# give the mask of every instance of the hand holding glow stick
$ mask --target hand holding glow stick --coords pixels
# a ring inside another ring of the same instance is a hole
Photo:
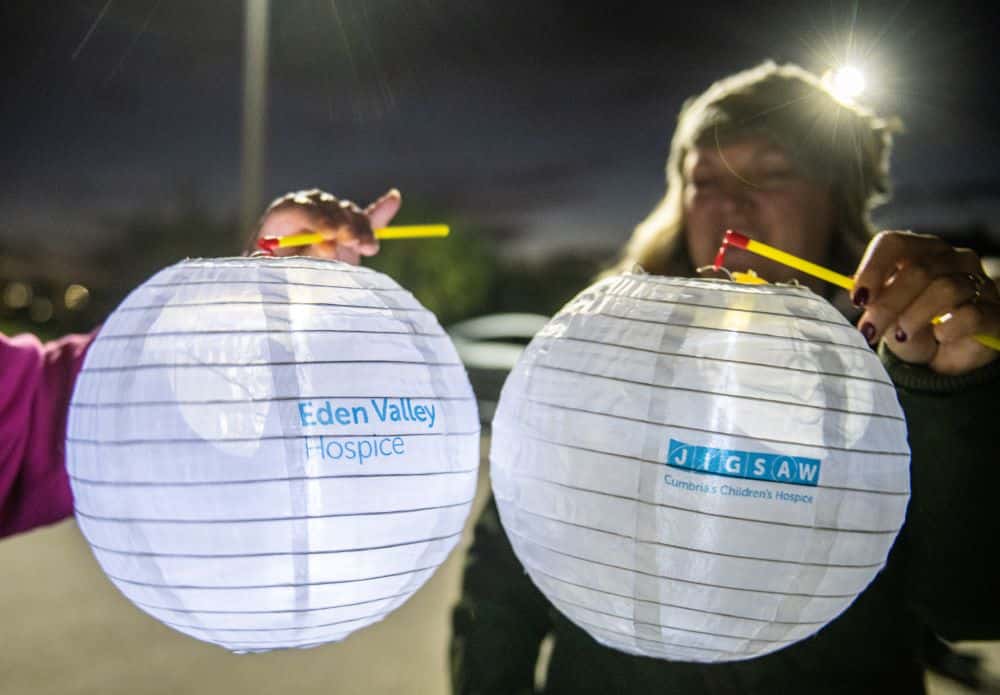
[[[725,253],[729,246],[741,248],[841,287],[851,292],[854,287],[854,279],[760,242],[751,239],[733,230],[727,230],[712,267],[717,270],[721,268]],[[1000,338],[984,334],[976,334],[972,337],[981,344],[994,350],[1000,351]],[[936,317],[930,322],[936,325],[944,321],[946,317]]]
[[[328,241],[337,241],[336,232],[317,231],[276,237],[263,237],[257,240],[257,246],[260,250],[273,254],[275,249],[305,246]],[[448,225],[411,225],[409,226],[399,226],[385,227],[374,230],[375,239],[432,238],[448,237],[450,230]]]

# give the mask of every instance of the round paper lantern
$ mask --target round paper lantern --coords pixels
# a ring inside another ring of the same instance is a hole
[[[830,304],[803,287],[779,285],[751,286],[718,281],[626,274],[603,280],[578,295],[535,337],[506,382],[493,425],[490,476],[501,519],[514,550],[535,583],[561,612],[601,643],[629,653],[675,660],[711,662],[744,659],[771,652],[809,636],[842,612],[879,572],[902,524],[909,495],[909,455],[904,418],[887,373],[860,335]]]
[[[312,646],[340,639],[386,616],[424,584],[458,541],[476,489],[480,420],[464,367],[435,317],[387,275],[333,261],[293,257],[189,260],[164,269],[134,291],[110,317],[89,350],[70,405],[66,452],[79,525],[107,576],[138,607],[180,632],[241,652]]]

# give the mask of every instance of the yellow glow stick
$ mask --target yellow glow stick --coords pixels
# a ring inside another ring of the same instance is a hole
[[[750,251],[756,254],[770,259],[851,291],[854,285],[853,279],[760,242],[751,239],[733,230],[728,230],[723,241],[723,248],[730,245]]]
[[[732,230],[727,230],[722,244],[716,257],[714,266],[717,270],[721,267],[725,249],[729,246],[742,248],[841,287],[851,292],[855,286],[853,279],[760,242],[750,239],[744,235]],[[985,334],[976,334],[971,337],[981,344],[994,350],[1000,351],[1000,338]],[[938,325],[950,319],[951,313],[932,318],[931,324]]]
[[[448,225],[411,225],[407,226],[397,226],[381,228],[374,230],[375,239],[426,238],[439,238],[446,237],[450,234],[450,229]]]
[[[373,231],[376,239],[389,239],[447,237],[451,231],[448,225],[410,225],[379,228]],[[278,237],[263,237],[257,240],[257,247],[264,251],[271,252],[277,248],[297,247],[335,240],[330,234],[319,232],[309,232]]]

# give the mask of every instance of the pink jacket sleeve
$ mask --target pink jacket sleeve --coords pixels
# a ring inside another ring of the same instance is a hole
[[[59,340],[43,344],[30,334],[8,338],[0,335],[0,538],[64,519],[73,514],[73,502],[65,466],[65,441],[67,412],[75,381],[86,352],[95,334],[67,336]]]

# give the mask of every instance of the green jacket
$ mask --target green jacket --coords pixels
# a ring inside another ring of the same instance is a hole
[[[1000,515],[992,505],[1000,503],[1000,458],[995,454],[1000,429],[996,413],[1000,360],[962,377],[943,377],[921,367],[904,364],[884,349],[881,356],[892,378],[907,419],[911,452],[911,497],[905,522],[882,572],[843,614],[811,637],[771,654],[746,661],[707,665],[632,656],[602,646],[562,616],[535,587],[512,551],[492,500],[478,522],[465,569],[463,595],[453,614],[452,671],[455,693],[533,693],[540,645],[547,634],[555,637],[542,693],[663,693],[673,695],[709,693],[924,693],[922,642],[930,630],[949,640],[1000,639],[1000,584],[991,564],[1000,549]]]

